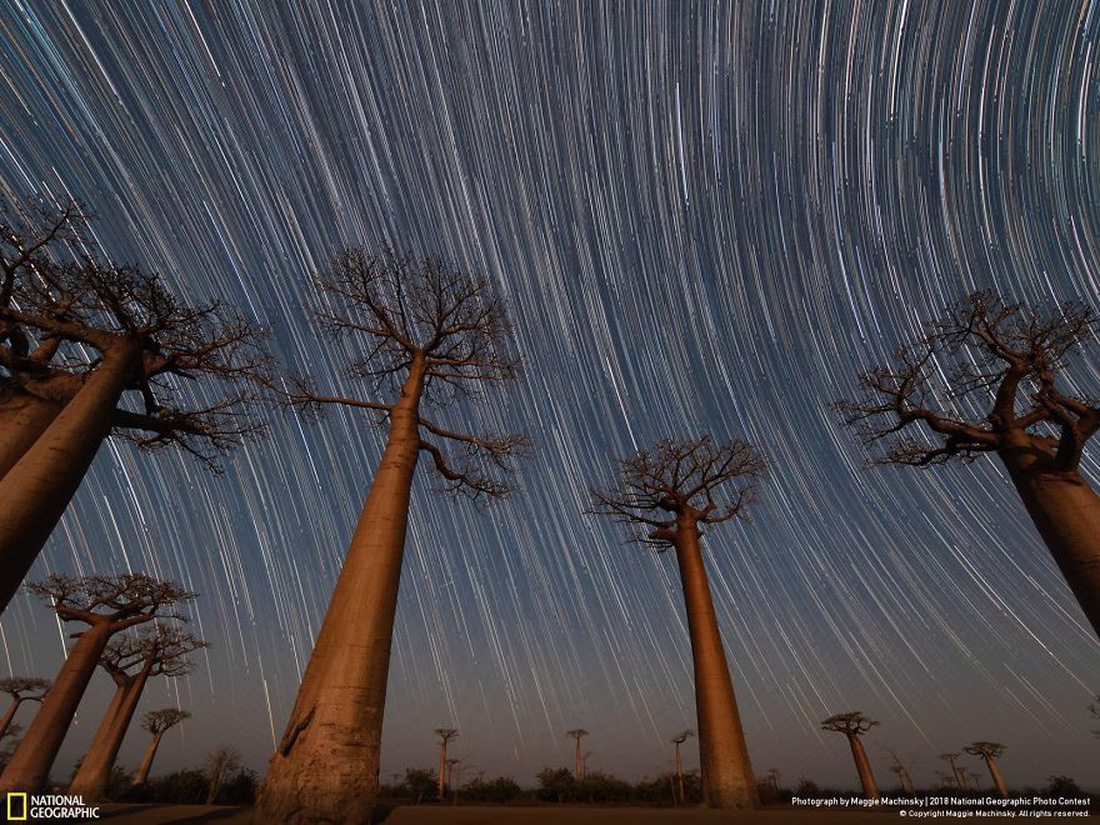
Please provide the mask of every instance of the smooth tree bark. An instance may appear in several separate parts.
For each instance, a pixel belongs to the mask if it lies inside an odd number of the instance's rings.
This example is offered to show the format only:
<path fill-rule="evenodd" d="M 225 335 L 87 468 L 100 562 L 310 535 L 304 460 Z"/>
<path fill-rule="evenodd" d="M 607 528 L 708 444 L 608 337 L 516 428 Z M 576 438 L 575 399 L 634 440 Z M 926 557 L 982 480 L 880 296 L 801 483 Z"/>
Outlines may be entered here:
<path fill-rule="evenodd" d="M 742 515 L 754 492 L 753 481 L 766 470 L 766 461 L 748 443 L 736 441 L 720 444 L 707 436 L 692 440 L 664 441 L 620 463 L 620 485 L 613 491 L 592 490 L 592 513 L 609 515 L 640 528 L 637 540 L 662 550 L 675 549 L 684 597 L 693 660 L 702 786 L 705 805 L 717 808 L 753 808 L 760 803 L 700 546 L 701 526 L 714 525 Z"/>
<path fill-rule="evenodd" d="M 458 730 L 451 728 L 441 728 L 434 731 L 440 739 L 440 754 L 438 778 L 438 795 L 440 800 L 444 799 L 447 786 L 446 779 L 447 751 L 449 742 L 458 735 Z"/>
<path fill-rule="evenodd" d="M 978 292 L 957 303 L 915 343 L 900 347 L 894 365 L 874 367 L 861 376 L 862 397 L 836 405 L 867 444 L 888 440 L 888 448 L 875 462 L 928 467 L 955 459 L 970 461 L 990 452 L 1002 462 L 1027 512 L 1096 634 L 1100 636 L 1100 499 L 1079 470 L 1083 452 L 1100 425 L 1100 406 L 1095 399 L 1062 389 L 1073 380 L 1064 376 L 1074 357 L 1097 343 L 1096 313 L 1081 303 L 1069 302 L 1046 312 L 1006 302 L 989 292 Z M 922 429 L 926 437 L 914 438 L 906 433 Z M 984 418 L 963 412 L 984 409 Z"/>
<path fill-rule="evenodd" d="M 870 800 L 877 800 L 880 796 L 866 752 L 862 744 L 861 737 L 879 723 L 869 719 L 860 712 L 856 711 L 832 716 L 822 722 L 822 729 L 844 734 L 848 740 L 865 797 Z"/>
<path fill-rule="evenodd" d="M 386 445 L 369 490 L 287 726 L 260 790 L 253 817 L 255 822 L 354 823 L 368 821 L 377 795 L 380 745 L 392 637 L 412 487 L 420 453 L 428 453 L 448 492 L 476 497 L 505 495 L 509 487 L 483 470 L 485 462 L 498 471 L 525 446 L 525 439 L 510 435 L 477 436 L 452 431 L 423 417 L 421 403 L 449 400 L 453 392 L 471 395 L 479 385 L 516 377 L 519 361 L 507 355 L 510 333 L 502 303 L 494 297 L 488 281 L 456 271 L 440 260 L 407 258 L 385 249 L 378 257 L 352 249 L 337 257 L 316 281 L 327 302 L 316 313 L 331 332 L 364 340 L 363 358 L 352 363 L 351 375 L 371 382 L 377 390 L 400 387 L 395 401 L 377 402 L 318 393 L 307 380 L 288 378 L 287 401 L 308 411 L 334 404 L 369 410 L 388 423 Z M 444 454 L 436 439 L 456 442 L 463 449 L 458 462 Z"/>
<path fill-rule="evenodd" d="M 86 630 L 73 634 L 77 640 L 32 722 L 0 778 L 0 792 L 36 792 L 46 778 L 95 669 L 111 637 L 117 633 L 155 619 L 181 619 L 169 609 L 177 603 L 191 600 L 195 596 L 172 583 L 158 581 L 142 575 L 127 574 L 119 577 L 86 577 L 78 579 L 56 575 L 50 576 L 45 582 L 27 586 L 32 593 L 52 601 L 54 610 L 63 622 L 76 621 L 88 625 Z"/>
<path fill-rule="evenodd" d="M 148 712 L 143 719 L 142 728 L 153 735 L 146 749 L 139 767 L 133 776 L 133 784 L 140 785 L 147 781 L 154 759 L 160 744 L 166 732 L 176 725 L 191 717 L 190 712 L 174 708 L 167 708 Z"/>
<path fill-rule="evenodd" d="M 26 701 L 41 702 L 49 689 L 50 681 L 36 678 L 13 677 L 0 680 L 0 692 L 8 694 L 13 699 L 0 721 L 0 740 L 6 735 L 20 706 Z"/>
<path fill-rule="evenodd" d="M 100 666 L 108 672 L 116 685 L 116 693 L 93 742 L 88 749 L 68 790 L 70 794 L 81 795 L 86 801 L 97 801 L 103 798 L 116 760 L 135 712 L 149 679 L 164 675 L 174 679 L 192 671 L 187 655 L 208 645 L 204 642 L 169 625 L 161 625 L 147 633 L 114 639 L 100 659 Z"/>
<path fill-rule="evenodd" d="M 13 387 L 0 387 L 0 478 L 1 480 L 44 432 L 59 414 L 62 405 L 41 398 Z"/>
<path fill-rule="evenodd" d="M 978 741 L 964 748 L 965 753 L 982 758 L 985 762 L 995 789 L 1001 797 L 1008 798 L 1008 792 L 995 760 L 1005 752 L 1005 746 L 999 743 L 984 741 Z"/>
<path fill-rule="evenodd" d="M 681 745 L 694 735 L 694 731 L 689 729 L 681 732 L 674 737 L 671 741 L 674 745 L 675 751 L 675 770 L 678 784 L 680 803 L 684 805 L 685 797 L 681 752 Z"/>
<path fill-rule="evenodd" d="M 574 778 L 579 782 L 583 777 L 583 772 L 581 752 L 581 739 L 588 735 L 588 731 L 584 729 L 574 729 L 567 732 L 567 736 L 575 740 L 575 763 Z"/>

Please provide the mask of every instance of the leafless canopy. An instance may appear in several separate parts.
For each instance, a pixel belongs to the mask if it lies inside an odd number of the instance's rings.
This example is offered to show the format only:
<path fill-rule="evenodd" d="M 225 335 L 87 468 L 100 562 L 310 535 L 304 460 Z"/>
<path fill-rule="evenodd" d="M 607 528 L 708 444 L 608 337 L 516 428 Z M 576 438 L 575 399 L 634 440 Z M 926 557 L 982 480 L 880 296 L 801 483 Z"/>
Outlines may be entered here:
<path fill-rule="evenodd" d="M 42 582 L 27 584 L 26 588 L 31 594 L 50 601 L 54 610 L 63 621 L 79 621 L 91 625 L 109 623 L 112 634 L 155 619 L 186 619 L 172 608 L 178 604 L 192 600 L 198 596 L 173 582 L 160 581 L 143 574 L 125 574 L 118 576 L 95 576 L 75 577 L 53 574 Z"/>
<path fill-rule="evenodd" d="M 755 482 L 767 469 L 766 459 L 751 445 L 742 441 L 715 442 L 709 435 L 692 440 L 661 440 L 652 449 L 639 451 L 634 457 L 620 462 L 618 487 L 610 490 L 591 489 L 593 503 L 588 513 L 613 516 L 617 521 L 641 526 L 643 531 L 637 540 L 666 549 L 675 543 L 677 521 L 680 516 L 687 516 L 699 524 L 716 524 L 737 517 L 745 518 L 745 510 L 755 496 Z"/>
<path fill-rule="evenodd" d="M 847 713 L 833 715 L 825 720 L 821 724 L 823 730 L 843 733 L 848 736 L 856 736 L 863 735 L 880 723 L 866 717 L 862 712 L 856 711 Z"/>
<path fill-rule="evenodd" d="M 566 735 L 571 738 L 575 738 L 578 742 L 583 737 L 589 735 L 588 731 L 584 729 L 572 729 L 574 730 L 567 731 Z"/>
<path fill-rule="evenodd" d="M 677 744 L 683 744 L 687 739 L 691 738 L 695 735 L 694 731 L 690 729 L 686 729 L 672 738 L 671 742 Z"/>
<path fill-rule="evenodd" d="M 418 258 L 386 248 L 376 255 L 352 248 L 338 255 L 315 281 L 325 300 L 316 315 L 332 337 L 362 343 L 364 354 L 348 362 L 349 378 L 368 382 L 374 395 L 391 395 L 418 358 L 425 365 L 423 400 L 436 405 L 456 394 L 476 399 L 484 385 L 518 378 L 521 362 L 511 351 L 511 329 L 504 306 L 488 279 L 463 272 L 436 258 Z M 420 416 L 421 449 L 430 455 L 447 492 L 478 498 L 504 496 L 511 490 L 506 480 L 513 459 L 527 452 L 528 439 L 516 434 L 470 434 L 451 430 Z M 384 422 L 394 404 L 318 392 L 309 380 L 290 376 L 283 391 L 291 404 L 302 410 L 315 412 L 334 404 L 375 411 Z M 457 447 L 456 454 L 448 455 L 437 445 L 445 441 Z"/>
<path fill-rule="evenodd" d="M 172 678 L 189 674 L 194 667 L 188 656 L 195 651 L 209 647 L 208 643 L 180 630 L 172 625 L 159 624 L 154 628 L 145 627 L 136 634 L 116 635 L 108 644 L 101 657 L 100 664 L 109 674 L 126 674 L 133 668 L 143 668 L 147 663 L 150 667 L 149 676 L 163 675 Z"/>
<path fill-rule="evenodd" d="M 96 367 L 125 341 L 140 344 L 142 357 L 115 416 L 115 429 L 142 448 L 155 449 L 172 443 L 215 467 L 214 456 L 261 432 L 261 425 L 249 414 L 269 361 L 261 346 L 264 333 L 259 327 L 216 302 L 191 307 L 173 295 L 159 275 L 105 261 L 91 252 L 91 245 L 78 235 L 83 223 L 79 206 L 70 203 L 65 209 L 33 220 L 0 222 L 2 265 L 0 288 L 0 392 L 24 392 L 54 401 L 67 402 Z M 219 387 L 221 397 L 212 404 L 195 404 L 183 387 L 192 380 Z"/>
<path fill-rule="evenodd" d="M 959 758 L 961 754 L 957 752 L 952 753 L 945 753 L 938 755 L 939 759 L 946 761 L 953 766 L 954 761 Z"/>
<path fill-rule="evenodd" d="M 1006 748 L 1003 744 L 999 743 L 984 741 L 978 741 L 964 747 L 964 751 L 968 754 L 988 759 L 995 759 L 1000 757 L 1004 752 Z"/>
<path fill-rule="evenodd" d="M 9 694 L 13 700 L 20 702 L 25 701 L 41 701 L 52 684 L 47 680 L 37 678 L 15 677 L 0 679 L 0 692 Z"/>
<path fill-rule="evenodd" d="M 191 712 L 174 708 L 166 708 L 148 712 L 143 716 L 142 725 L 143 729 L 155 735 L 166 731 L 185 720 L 191 718 Z"/>
<path fill-rule="evenodd" d="M 1100 426 L 1100 401 L 1062 389 L 1058 381 L 1077 353 L 1096 341 L 1096 314 L 1082 303 L 1068 302 L 1047 311 L 1005 302 L 991 292 L 976 292 L 952 306 L 943 319 L 929 325 L 920 340 L 900 347 L 892 365 L 874 367 L 861 375 L 862 398 L 837 403 L 848 425 L 855 427 L 865 444 L 886 443 L 886 450 L 874 462 L 926 466 L 940 464 L 955 458 L 968 460 L 1005 447 L 1009 439 L 1022 439 L 1047 469 L 1065 472 L 1076 470 L 1085 444 Z M 907 432 L 922 425 L 927 437 L 913 438 Z"/>
<path fill-rule="evenodd" d="M 440 738 L 441 744 L 445 744 L 458 735 L 458 729 L 448 728 L 439 728 L 434 731 Z"/>

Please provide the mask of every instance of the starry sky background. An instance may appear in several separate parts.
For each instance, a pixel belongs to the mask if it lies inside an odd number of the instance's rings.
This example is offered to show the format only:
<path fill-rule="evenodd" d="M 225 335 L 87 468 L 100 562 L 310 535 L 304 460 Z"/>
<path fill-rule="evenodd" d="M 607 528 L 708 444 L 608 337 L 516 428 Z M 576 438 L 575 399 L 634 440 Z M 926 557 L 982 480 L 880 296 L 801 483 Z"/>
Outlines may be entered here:
<path fill-rule="evenodd" d="M 708 539 L 709 569 L 755 768 L 850 788 L 856 781 L 843 738 L 817 730 L 825 715 L 859 708 L 883 723 L 867 739 L 882 785 L 891 785 L 883 744 L 895 748 L 921 785 L 933 781 L 937 754 L 980 738 L 1007 744 L 1001 768 L 1010 785 L 1037 784 L 1058 773 L 1100 790 L 1100 758 L 1085 707 L 1100 685 L 1100 647 L 995 462 L 930 471 L 861 468 L 865 456 L 829 409 L 867 363 L 881 360 L 948 302 L 982 285 L 1028 300 L 1079 298 L 1100 309 L 1100 76 L 1097 66 L 1100 2 L 1004 2 L 482 3 L 207 2 L 32 3 L 4 0 L 0 4 L 0 190 L 7 199 L 79 197 L 99 216 L 94 231 L 108 256 L 160 270 L 182 295 L 224 298 L 273 330 L 277 356 L 327 388 L 362 393 L 340 370 L 348 351 L 321 340 L 304 309 L 314 301 L 308 278 L 341 245 L 383 243 L 448 257 L 493 279 L 509 300 L 527 376 L 479 408 L 449 407 L 443 423 L 527 430 L 537 445 L 512 499 L 483 511 L 433 495 L 427 471 L 415 489 L 387 706 L 382 776 L 437 759 L 432 728 L 458 726 L 456 754 L 468 768 L 529 783 L 540 766 L 570 763 L 569 727 L 587 727 L 590 766 L 634 777 L 670 767 L 672 734 L 695 723 L 690 657 L 674 558 L 624 543 L 622 528 L 582 516 L 588 485 L 609 481 L 615 460 L 662 436 L 703 433 L 753 440 L 775 462 L 749 524 L 727 524 Z M 212 645 L 192 677 L 149 686 L 141 711 L 178 703 L 196 717 L 164 742 L 154 773 L 196 763 L 214 746 L 230 741 L 261 771 L 280 735 L 382 443 L 361 413 L 336 411 L 315 424 L 270 411 L 271 438 L 235 451 L 217 479 L 186 457 L 107 443 L 34 573 L 143 571 L 179 579 L 201 593 L 193 625 Z M 49 611 L 21 595 L 0 621 L 0 670 L 49 677 L 61 664 L 64 640 Z M 108 699 L 108 678 L 98 673 L 53 772 L 62 777 L 90 739 Z M 146 736 L 133 729 L 119 761 L 132 769 Z M 1074 368 L 1086 387 L 1100 379 L 1095 355 Z M 1096 482 L 1098 453 L 1094 447 L 1084 470 Z"/>

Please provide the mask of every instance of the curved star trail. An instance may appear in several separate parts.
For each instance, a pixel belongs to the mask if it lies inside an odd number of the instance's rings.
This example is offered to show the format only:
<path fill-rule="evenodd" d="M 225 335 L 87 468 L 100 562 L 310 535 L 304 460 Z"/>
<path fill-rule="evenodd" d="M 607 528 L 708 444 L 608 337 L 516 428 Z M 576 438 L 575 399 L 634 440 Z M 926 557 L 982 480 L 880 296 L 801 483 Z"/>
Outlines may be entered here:
<path fill-rule="evenodd" d="M 1100 684 L 1100 647 L 995 463 L 936 470 L 861 469 L 864 456 L 829 408 L 867 363 L 880 360 L 950 300 L 982 285 L 1028 300 L 1079 298 L 1100 309 L 1100 86 L 1098 2 L 546 3 L 166 3 L 7 3 L 0 9 L 0 188 L 7 197 L 81 198 L 97 213 L 96 234 L 107 255 L 161 270 L 182 294 L 223 298 L 272 328 L 278 356 L 325 387 L 358 393 L 340 369 L 348 350 L 319 338 L 307 315 L 310 273 L 341 245 L 383 243 L 446 256 L 497 281 L 511 305 L 527 376 L 482 407 L 445 409 L 449 423 L 527 430 L 537 442 L 514 499 L 482 511 L 432 495 L 426 471 L 415 492 L 387 709 L 382 775 L 433 762 L 435 726 L 454 723 L 464 767 L 514 775 L 525 785 L 543 764 L 567 764 L 569 727 L 590 729 L 591 766 L 633 777 L 669 767 L 673 733 L 694 723 L 689 653 L 674 560 L 627 544 L 615 526 L 581 516 L 588 486 L 609 480 L 614 460 L 661 436 L 705 432 L 754 440 L 775 463 L 750 523 L 716 529 L 708 538 L 710 571 L 756 770 L 851 786 L 843 740 L 817 730 L 824 716 L 857 708 L 883 723 L 868 739 L 873 761 L 889 743 L 930 783 L 940 752 L 979 738 L 1006 742 L 1002 769 L 1011 784 L 1040 783 L 1053 773 L 1100 785 L 1085 706 Z M 136 570 L 179 579 L 202 594 L 193 621 L 213 646 L 191 678 L 150 688 L 149 708 L 178 702 L 196 715 L 164 750 L 159 770 L 195 763 L 216 744 L 231 740 L 261 770 L 284 723 L 380 448 L 379 433 L 357 413 L 334 412 L 316 424 L 272 411 L 270 440 L 234 452 L 217 479 L 181 455 L 139 455 L 123 443 L 105 448 L 35 572 Z M 3 618 L 3 671 L 48 676 L 60 665 L 63 640 L 48 611 L 22 596 Z M 99 676 L 54 771 L 59 777 L 84 750 L 108 697 Z M 1100 379 L 1095 355 L 1073 373 L 1086 388 Z M 133 766 L 142 742 L 132 734 L 120 761 Z M 1085 471 L 1097 481 L 1096 448 Z"/>

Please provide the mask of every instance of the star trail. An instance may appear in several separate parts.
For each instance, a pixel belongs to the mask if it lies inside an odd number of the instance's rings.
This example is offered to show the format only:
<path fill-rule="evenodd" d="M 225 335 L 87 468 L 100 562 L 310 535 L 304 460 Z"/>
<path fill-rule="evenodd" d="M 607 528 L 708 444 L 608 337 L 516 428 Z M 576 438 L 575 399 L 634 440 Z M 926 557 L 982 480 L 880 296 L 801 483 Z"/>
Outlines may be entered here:
<path fill-rule="evenodd" d="M 996 461 L 936 469 L 863 468 L 866 456 L 830 406 L 855 391 L 857 376 L 959 297 L 982 286 L 1028 302 L 1079 299 L 1100 311 L 1100 2 L 1076 2 L 501 2 L 29 2 L 0 1 L 0 194 L 15 201 L 80 199 L 90 208 L 96 240 L 109 258 L 159 270 L 182 296 L 223 299 L 271 330 L 276 357 L 323 388 L 364 397 L 342 368 L 352 351 L 322 336 L 307 310 L 318 301 L 309 279 L 342 246 L 383 244 L 444 257 L 492 279 L 508 302 L 526 374 L 515 385 L 434 413 L 446 425 L 530 433 L 535 445 L 510 500 L 479 507 L 433 494 L 429 462 L 422 461 L 414 494 L 391 670 L 381 776 L 433 762 L 436 726 L 456 726 L 463 771 L 513 775 L 526 786 L 542 766 L 570 764 L 569 728 L 586 727 L 592 767 L 635 777 L 670 767 L 672 734 L 694 725 L 691 661 L 674 557 L 631 544 L 617 525 L 583 515 L 590 486 L 609 482 L 615 461 L 664 436 L 707 434 L 753 441 L 772 462 L 750 522 L 719 525 L 704 539 L 709 572 L 755 769 L 847 787 L 855 782 L 842 738 L 818 730 L 822 718 L 857 708 L 883 724 L 866 738 L 871 762 L 884 765 L 884 744 L 912 763 L 917 785 L 933 781 L 940 753 L 979 738 L 1007 744 L 1000 766 L 1010 785 L 1041 784 L 1053 773 L 1100 785 L 1086 705 L 1100 688 L 1100 646 Z M 197 764 L 216 745 L 232 742 L 261 773 L 280 736 L 383 442 L 369 415 L 335 408 L 317 422 L 269 409 L 270 437 L 232 452 L 218 477 L 180 453 L 145 454 L 109 441 L 32 574 L 144 571 L 199 591 L 191 630 L 212 643 L 191 677 L 151 684 L 141 710 L 177 704 L 195 715 L 166 738 L 158 769 Z M 20 595 L 0 622 L 3 674 L 52 677 L 62 660 L 66 638 L 48 610 Z M 54 770 L 59 777 L 83 753 L 109 697 L 108 680 L 98 674 Z M 1100 361 L 1081 360 L 1069 372 L 1084 391 L 1100 388 Z M 145 741 L 132 731 L 119 762 L 134 768 Z M 1100 476 L 1095 444 L 1081 468 L 1095 486 Z"/>

